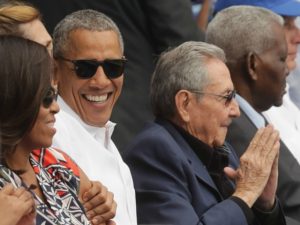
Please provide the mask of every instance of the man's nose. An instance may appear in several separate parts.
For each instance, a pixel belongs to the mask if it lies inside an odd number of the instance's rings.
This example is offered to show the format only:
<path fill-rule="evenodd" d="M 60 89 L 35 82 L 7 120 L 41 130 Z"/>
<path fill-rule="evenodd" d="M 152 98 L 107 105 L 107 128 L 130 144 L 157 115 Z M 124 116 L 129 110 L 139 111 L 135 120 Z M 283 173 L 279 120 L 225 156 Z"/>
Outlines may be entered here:
<path fill-rule="evenodd" d="M 240 115 L 240 111 L 238 103 L 236 99 L 232 99 L 230 111 L 230 116 L 233 117 L 239 117 Z"/>
<path fill-rule="evenodd" d="M 104 71 L 102 66 L 100 65 L 99 65 L 96 71 L 96 72 L 93 77 L 90 78 L 90 80 L 91 84 L 99 86 L 105 86 L 111 83 L 111 81 L 106 75 Z"/>

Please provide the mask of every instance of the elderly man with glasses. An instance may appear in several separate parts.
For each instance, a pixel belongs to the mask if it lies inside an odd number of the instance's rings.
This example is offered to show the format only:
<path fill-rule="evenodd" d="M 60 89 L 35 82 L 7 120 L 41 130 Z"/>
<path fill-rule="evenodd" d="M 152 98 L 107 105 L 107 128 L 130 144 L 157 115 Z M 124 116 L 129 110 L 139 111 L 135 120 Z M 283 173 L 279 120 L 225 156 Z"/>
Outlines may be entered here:
<path fill-rule="evenodd" d="M 225 54 L 220 48 L 206 43 L 198 42 L 187 42 L 174 49 L 163 53 L 158 62 L 152 78 L 150 96 L 154 114 L 157 118 L 153 123 L 149 123 L 124 153 L 124 159 L 131 169 L 137 194 L 138 224 L 174 224 L 178 225 L 197 224 L 216 225 L 279 224 L 285 225 L 285 219 L 275 195 L 277 182 L 277 165 L 279 150 L 279 133 L 270 126 L 260 129 L 253 139 L 239 164 L 236 155 L 229 145 L 224 142 L 228 127 L 234 118 L 240 115 L 239 107 L 235 99 L 235 92 L 229 71 L 225 64 Z M 228 176 L 236 182 L 230 180 Z"/>
<path fill-rule="evenodd" d="M 112 20 L 105 15 L 94 10 L 81 10 L 68 15 L 56 26 L 53 36 L 53 54 L 55 61 L 55 76 L 57 80 L 59 96 L 58 100 L 61 110 L 56 119 L 57 134 L 55 135 L 53 145 L 67 151 L 91 179 L 100 181 L 114 194 L 114 198 L 118 206 L 114 220 L 116 224 L 129 225 L 136 225 L 136 218 L 135 195 L 132 178 L 129 168 L 123 161 L 111 137 L 115 124 L 109 121 L 114 106 L 121 92 L 123 81 L 123 76 L 126 60 L 123 54 L 124 50 L 122 37 L 118 28 Z"/>

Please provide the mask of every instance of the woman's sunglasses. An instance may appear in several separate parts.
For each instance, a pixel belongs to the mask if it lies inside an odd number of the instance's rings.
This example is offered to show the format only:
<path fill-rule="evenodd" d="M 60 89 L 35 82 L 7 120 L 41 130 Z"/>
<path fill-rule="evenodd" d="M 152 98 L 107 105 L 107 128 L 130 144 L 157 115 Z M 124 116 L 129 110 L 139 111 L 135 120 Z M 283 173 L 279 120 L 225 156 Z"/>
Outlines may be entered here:
<path fill-rule="evenodd" d="M 57 90 L 52 87 L 46 92 L 46 93 L 43 99 L 42 100 L 42 104 L 44 108 L 49 108 L 51 104 L 52 104 L 54 100 L 57 101 L 57 99 L 58 95 Z"/>
<path fill-rule="evenodd" d="M 119 59 L 107 59 L 103 61 L 91 60 L 83 60 L 85 59 L 79 60 L 72 60 L 61 57 L 59 57 L 59 59 L 73 63 L 75 72 L 78 77 L 82 79 L 88 79 L 94 76 L 99 66 L 102 66 L 104 72 L 106 76 L 110 79 L 114 79 L 120 77 L 124 72 L 125 65 L 127 61 L 125 58 Z"/>

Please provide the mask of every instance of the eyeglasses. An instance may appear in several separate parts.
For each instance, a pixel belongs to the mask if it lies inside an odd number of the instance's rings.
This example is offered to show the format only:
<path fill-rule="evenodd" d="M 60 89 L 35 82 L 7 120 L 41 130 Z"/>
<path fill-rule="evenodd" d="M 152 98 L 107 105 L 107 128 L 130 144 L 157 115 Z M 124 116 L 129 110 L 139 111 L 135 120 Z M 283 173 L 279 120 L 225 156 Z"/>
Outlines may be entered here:
<path fill-rule="evenodd" d="M 106 76 L 110 79 L 114 79 L 119 77 L 123 74 L 125 66 L 127 59 L 124 58 L 120 59 L 106 59 L 102 61 L 92 60 L 83 60 L 85 59 L 77 60 L 73 60 L 67 59 L 63 57 L 59 57 L 59 59 L 73 63 L 75 72 L 78 77 L 82 79 L 88 79 L 94 76 L 99 66 L 102 66 L 104 72 Z"/>
<path fill-rule="evenodd" d="M 236 95 L 236 90 L 233 90 L 229 92 L 230 93 L 226 95 L 222 95 L 211 93 L 202 92 L 197 90 L 188 90 L 191 92 L 199 94 L 208 95 L 219 97 L 225 99 L 225 106 L 227 106 L 231 103 L 232 99 L 234 99 Z"/>
<path fill-rule="evenodd" d="M 51 104 L 52 104 L 54 100 L 57 101 L 57 99 L 58 95 L 57 90 L 52 87 L 46 92 L 46 93 L 43 99 L 42 100 L 42 104 L 44 108 L 49 108 Z"/>

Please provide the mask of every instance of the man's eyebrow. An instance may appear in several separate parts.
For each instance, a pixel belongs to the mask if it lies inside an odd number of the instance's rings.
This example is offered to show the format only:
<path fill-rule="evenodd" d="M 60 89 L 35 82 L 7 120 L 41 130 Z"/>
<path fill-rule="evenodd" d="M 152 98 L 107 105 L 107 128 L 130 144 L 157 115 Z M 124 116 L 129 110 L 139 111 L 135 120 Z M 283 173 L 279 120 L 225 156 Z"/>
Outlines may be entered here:
<path fill-rule="evenodd" d="M 225 89 L 225 90 L 220 93 L 225 95 L 228 94 L 234 90 L 234 88 L 229 88 Z"/>

